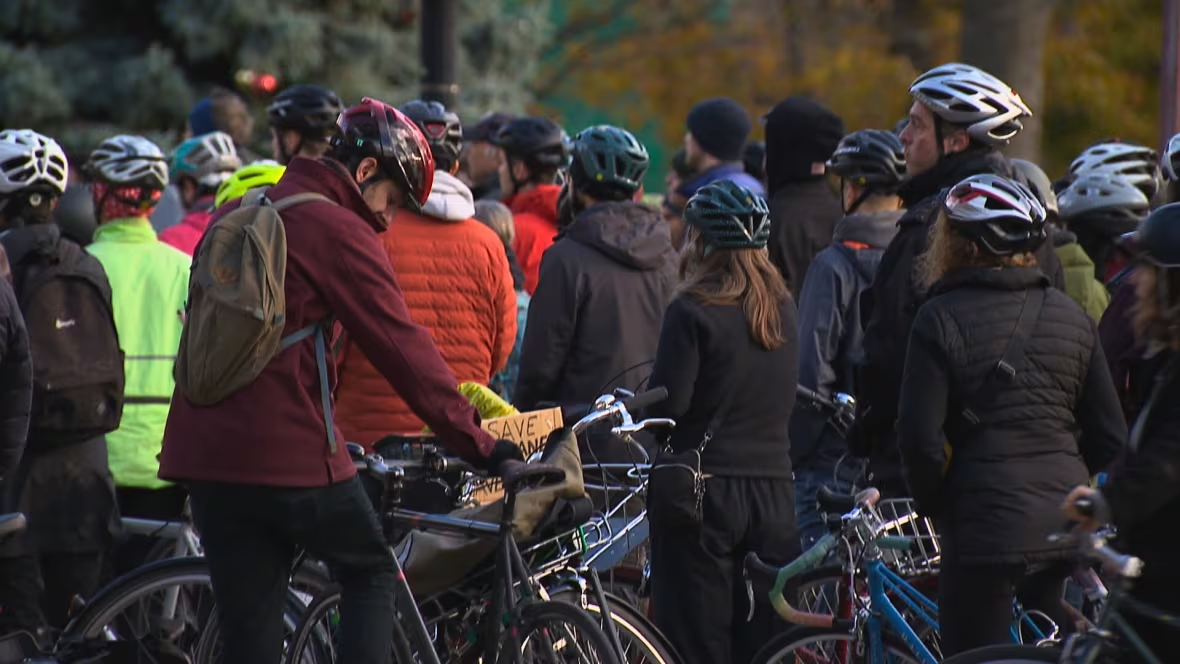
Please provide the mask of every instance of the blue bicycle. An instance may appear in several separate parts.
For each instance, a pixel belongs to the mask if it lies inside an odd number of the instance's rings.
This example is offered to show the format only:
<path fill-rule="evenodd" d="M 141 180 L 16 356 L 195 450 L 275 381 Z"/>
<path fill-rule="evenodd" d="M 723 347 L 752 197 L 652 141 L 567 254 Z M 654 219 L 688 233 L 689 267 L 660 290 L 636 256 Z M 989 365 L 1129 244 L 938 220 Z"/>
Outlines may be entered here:
<path fill-rule="evenodd" d="M 798 626 L 776 637 L 754 657 L 754 664 L 846 664 L 866 662 L 870 664 L 937 664 L 941 659 L 938 638 L 938 609 L 930 585 L 922 581 L 935 578 L 937 541 L 930 529 L 898 529 L 899 522 L 913 525 L 922 518 L 916 515 L 884 517 L 876 507 L 880 494 L 871 488 L 854 497 L 820 495 L 821 508 L 830 513 L 840 504 L 852 509 L 841 517 L 839 528 L 825 536 L 799 558 L 783 568 L 768 566 L 751 553 L 746 560 L 748 570 L 760 576 L 773 576 L 770 601 L 782 618 Z M 800 594 L 808 599 L 822 594 L 831 613 L 818 613 L 793 607 L 783 591 L 807 580 L 835 552 L 842 553 L 847 565 L 839 578 L 828 572 L 825 591 Z M 1042 643 L 1056 639 L 1056 625 L 1047 622 L 1047 630 L 1038 625 L 1038 618 L 1014 607 L 1013 642 Z M 810 578 L 813 587 L 821 580 Z M 810 609 L 816 604 L 805 599 Z"/>

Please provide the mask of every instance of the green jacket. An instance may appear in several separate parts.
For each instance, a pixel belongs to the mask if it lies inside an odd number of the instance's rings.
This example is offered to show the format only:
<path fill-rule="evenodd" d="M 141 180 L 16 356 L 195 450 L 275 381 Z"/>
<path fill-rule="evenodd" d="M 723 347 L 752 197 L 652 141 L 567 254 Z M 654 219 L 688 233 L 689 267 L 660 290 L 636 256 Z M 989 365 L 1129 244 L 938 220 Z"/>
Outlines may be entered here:
<path fill-rule="evenodd" d="M 157 478 L 158 460 L 174 387 L 173 371 L 181 334 L 191 258 L 180 251 L 159 241 L 147 218 L 128 218 L 100 224 L 87 250 L 101 262 L 110 282 L 115 320 L 125 360 L 125 406 L 119 429 L 107 435 L 110 469 L 118 486 L 157 489 L 169 484 Z"/>
<path fill-rule="evenodd" d="M 1095 264 L 1077 242 L 1056 246 L 1055 251 L 1062 266 L 1065 276 L 1067 294 L 1080 305 L 1089 316 L 1096 321 L 1100 320 L 1110 300 L 1110 295 L 1104 285 L 1095 278 Z"/>

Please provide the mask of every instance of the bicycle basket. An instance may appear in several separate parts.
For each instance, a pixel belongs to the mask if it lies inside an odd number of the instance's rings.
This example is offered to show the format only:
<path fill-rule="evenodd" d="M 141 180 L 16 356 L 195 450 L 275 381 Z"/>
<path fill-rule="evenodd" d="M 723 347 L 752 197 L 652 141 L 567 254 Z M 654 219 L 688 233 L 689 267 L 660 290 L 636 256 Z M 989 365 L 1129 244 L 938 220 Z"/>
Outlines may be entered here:
<path fill-rule="evenodd" d="M 880 500 L 875 508 L 882 518 L 881 535 L 902 536 L 912 539 L 914 544 L 909 551 L 883 551 L 883 559 L 889 564 L 910 570 L 927 571 L 937 567 L 940 561 L 941 553 L 939 537 L 931 520 L 918 514 L 913 499 L 906 498 Z"/>

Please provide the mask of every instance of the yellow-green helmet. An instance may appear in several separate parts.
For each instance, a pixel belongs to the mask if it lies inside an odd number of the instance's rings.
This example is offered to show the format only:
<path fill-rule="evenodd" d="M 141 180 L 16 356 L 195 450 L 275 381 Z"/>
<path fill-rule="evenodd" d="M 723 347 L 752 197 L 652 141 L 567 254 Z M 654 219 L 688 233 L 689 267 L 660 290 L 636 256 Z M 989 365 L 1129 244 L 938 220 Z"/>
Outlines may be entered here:
<path fill-rule="evenodd" d="M 285 167 L 273 161 L 265 160 L 248 165 L 237 170 L 218 187 L 215 198 L 215 207 L 219 207 L 228 202 L 240 198 L 250 189 L 266 186 L 272 186 L 280 180 L 285 171 Z"/>

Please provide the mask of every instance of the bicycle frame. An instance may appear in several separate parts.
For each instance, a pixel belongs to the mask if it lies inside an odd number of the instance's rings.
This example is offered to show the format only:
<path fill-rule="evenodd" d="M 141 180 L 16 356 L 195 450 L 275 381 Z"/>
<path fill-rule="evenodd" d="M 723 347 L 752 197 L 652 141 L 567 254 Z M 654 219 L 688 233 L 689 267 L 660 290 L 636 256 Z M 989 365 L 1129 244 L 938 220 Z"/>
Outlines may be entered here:
<path fill-rule="evenodd" d="M 880 560 L 868 561 L 865 567 L 871 601 L 871 610 L 867 622 L 867 628 L 870 639 L 871 663 L 882 664 L 886 661 L 882 636 L 882 622 L 889 626 L 905 643 L 923 664 L 937 664 L 938 660 L 929 650 L 890 599 L 890 593 L 894 594 L 928 626 L 937 629 L 937 605 L 914 588 L 900 576 L 891 570 Z"/>

